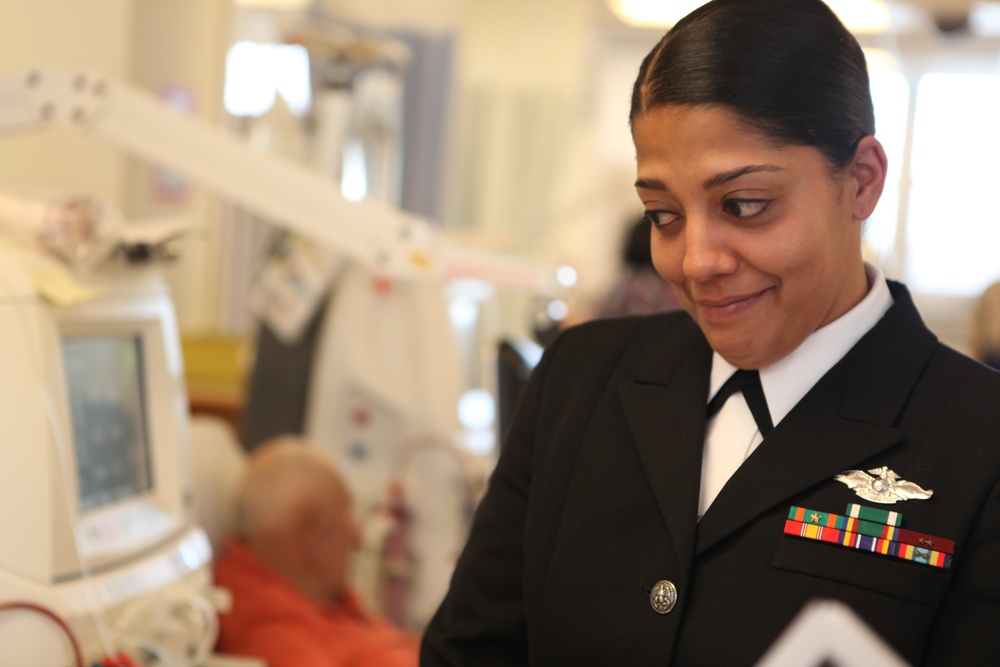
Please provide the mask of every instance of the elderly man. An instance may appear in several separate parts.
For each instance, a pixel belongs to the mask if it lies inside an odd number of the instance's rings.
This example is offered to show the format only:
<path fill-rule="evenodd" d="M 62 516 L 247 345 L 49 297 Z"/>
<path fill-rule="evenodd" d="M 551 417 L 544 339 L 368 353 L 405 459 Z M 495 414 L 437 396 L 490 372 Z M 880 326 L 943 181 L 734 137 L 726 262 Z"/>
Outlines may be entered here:
<path fill-rule="evenodd" d="M 392 667 L 417 665 L 416 644 L 388 622 L 367 614 L 346 581 L 351 557 L 359 542 L 358 530 L 351 515 L 351 502 L 346 486 L 330 460 L 324 453 L 295 438 L 282 438 L 255 449 L 237 495 L 236 534 L 226 546 L 216 565 L 216 582 L 231 591 L 233 598 L 232 612 L 222 615 L 218 649 L 225 653 L 260 657 L 271 667 Z"/>

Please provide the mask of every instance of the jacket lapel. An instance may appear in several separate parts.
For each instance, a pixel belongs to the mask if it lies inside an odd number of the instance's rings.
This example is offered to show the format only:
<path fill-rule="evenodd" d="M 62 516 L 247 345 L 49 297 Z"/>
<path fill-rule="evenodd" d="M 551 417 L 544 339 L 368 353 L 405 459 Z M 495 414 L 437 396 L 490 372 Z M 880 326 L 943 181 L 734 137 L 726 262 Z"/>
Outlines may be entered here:
<path fill-rule="evenodd" d="M 923 324 L 905 288 L 890 281 L 895 304 L 872 330 L 812 388 L 729 480 L 698 525 L 695 553 L 700 554 L 756 517 L 793 496 L 879 454 L 900 441 L 903 435 L 894 425 L 937 343 L 936 338 Z"/>
<path fill-rule="evenodd" d="M 649 483 L 681 563 L 690 563 L 693 552 L 705 426 L 705 414 L 712 351 L 693 321 L 685 319 L 682 324 L 655 338 L 642 350 L 636 365 L 640 369 L 633 380 L 622 383 L 618 389 L 627 422 Z"/>

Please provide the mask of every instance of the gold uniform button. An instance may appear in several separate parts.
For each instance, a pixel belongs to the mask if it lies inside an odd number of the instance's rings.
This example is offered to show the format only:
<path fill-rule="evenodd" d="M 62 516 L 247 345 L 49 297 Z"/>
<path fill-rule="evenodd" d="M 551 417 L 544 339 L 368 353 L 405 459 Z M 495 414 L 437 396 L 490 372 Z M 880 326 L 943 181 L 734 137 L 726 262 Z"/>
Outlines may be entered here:
<path fill-rule="evenodd" d="M 660 614 L 666 614 L 672 611 L 676 605 L 677 597 L 677 590 L 674 584 L 668 580 L 661 580 L 654 585 L 650 594 L 650 603 L 653 610 Z"/>

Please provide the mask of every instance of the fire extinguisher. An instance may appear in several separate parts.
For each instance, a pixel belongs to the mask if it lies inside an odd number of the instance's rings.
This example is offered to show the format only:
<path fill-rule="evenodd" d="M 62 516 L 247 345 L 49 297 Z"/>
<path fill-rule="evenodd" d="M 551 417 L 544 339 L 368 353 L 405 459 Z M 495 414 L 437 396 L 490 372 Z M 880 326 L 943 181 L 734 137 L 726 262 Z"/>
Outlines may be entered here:
<path fill-rule="evenodd" d="M 389 489 L 389 501 L 385 510 L 391 525 L 382 543 L 380 563 L 380 601 L 383 614 L 399 627 L 407 627 L 414 563 L 414 559 L 411 544 L 412 515 L 405 500 L 405 496 L 401 483 L 392 482 Z"/>

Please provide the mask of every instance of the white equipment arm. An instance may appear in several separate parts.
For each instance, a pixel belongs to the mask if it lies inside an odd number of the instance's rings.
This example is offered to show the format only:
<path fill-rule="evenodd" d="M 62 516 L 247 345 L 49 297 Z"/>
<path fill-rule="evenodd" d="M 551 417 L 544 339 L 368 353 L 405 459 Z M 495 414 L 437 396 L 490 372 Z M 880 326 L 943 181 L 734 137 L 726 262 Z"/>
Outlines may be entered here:
<path fill-rule="evenodd" d="M 402 277 L 436 276 L 481 278 L 497 284 L 549 293 L 559 290 L 552 267 L 526 259 L 488 251 L 469 249 L 436 237 L 431 226 L 424 220 L 379 201 L 348 202 L 330 179 L 294 161 L 254 151 L 247 142 L 199 119 L 176 113 L 149 94 L 125 82 L 91 72 L 44 68 L 0 77 L 0 134 L 58 125 L 76 127 L 153 164 L 174 169 L 226 199 L 327 246 L 353 260 L 385 274 Z"/>

